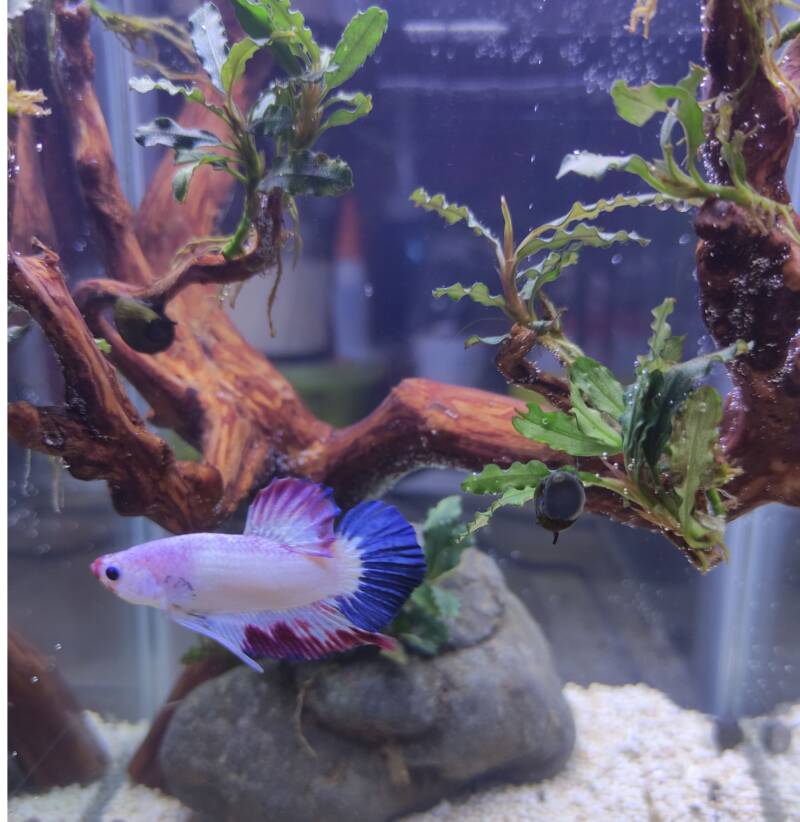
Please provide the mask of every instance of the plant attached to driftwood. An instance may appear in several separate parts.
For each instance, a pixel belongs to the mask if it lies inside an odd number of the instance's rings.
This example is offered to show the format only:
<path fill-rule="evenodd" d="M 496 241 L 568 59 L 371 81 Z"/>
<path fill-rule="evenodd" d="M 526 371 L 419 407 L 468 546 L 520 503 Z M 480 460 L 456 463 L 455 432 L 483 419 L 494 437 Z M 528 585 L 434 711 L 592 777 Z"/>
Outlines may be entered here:
<path fill-rule="evenodd" d="M 489 242 L 496 257 L 502 294 L 493 295 L 485 282 L 437 289 L 433 296 L 472 301 L 502 311 L 513 325 L 507 334 L 491 338 L 469 337 L 466 346 L 481 342 L 500 346 L 496 364 L 510 382 L 539 388 L 542 394 L 512 421 L 520 434 L 575 459 L 573 464 L 550 469 L 542 460 L 514 464 L 505 470 L 493 464 L 464 482 L 463 490 L 478 494 L 497 494 L 498 499 L 470 523 L 470 533 L 487 524 L 495 510 L 505 505 L 521 505 L 535 499 L 554 470 L 573 472 L 584 485 L 600 487 L 617 495 L 644 520 L 680 541 L 695 564 L 706 570 L 717 552 L 724 552 L 723 533 L 727 508 L 735 508 L 738 501 L 723 488 L 739 471 L 726 461 L 719 437 L 724 405 L 716 389 L 698 384 L 714 362 L 728 362 L 754 348 L 741 338 L 715 353 L 681 363 L 684 338 L 673 336 L 667 319 L 675 304 L 670 297 L 654 310 L 648 354 L 638 357 L 635 382 L 625 388 L 605 366 L 587 356 L 564 335 L 559 312 L 543 288 L 579 261 L 580 252 L 587 247 L 605 248 L 619 242 L 648 242 L 631 231 L 604 232 L 595 225 L 596 217 L 620 208 L 653 205 L 687 210 L 712 198 L 737 204 L 755 233 L 783 232 L 793 241 L 800 239 L 790 205 L 757 192 L 748 181 L 744 147 L 747 135 L 733 125 L 731 93 L 698 103 L 695 95 L 706 71 L 694 65 L 688 76 L 676 84 L 633 87 L 617 80 L 611 92 L 619 116 L 640 127 L 657 114 L 665 114 L 660 137 L 662 159 L 647 161 L 637 155 L 614 157 L 575 152 L 564 159 L 558 176 L 573 172 L 597 178 L 614 169 L 634 174 L 655 190 L 655 194 L 621 195 L 589 205 L 576 203 L 564 217 L 531 230 L 521 242 L 515 243 L 512 220 L 504 199 L 500 202 L 505 226 L 501 242 L 465 208 L 419 188 L 410 198 L 416 205 L 440 215 L 450 224 L 462 222 Z M 537 346 L 550 350 L 566 370 L 565 381 L 542 376 L 524 357 Z M 696 165 L 702 148 L 714 140 L 728 182 L 707 182 Z M 600 470 L 581 470 L 581 458 L 599 458 Z M 678 160 L 672 134 L 680 126 L 683 157 Z"/>
<path fill-rule="evenodd" d="M 174 122 L 181 128 L 214 132 L 216 145 L 193 147 L 216 156 L 190 173 L 191 183 L 184 206 L 175 206 L 172 157 L 163 159 L 137 214 L 123 197 L 107 130 L 93 85 L 95 65 L 87 36 L 92 13 L 82 4 L 55 0 L 54 39 L 57 83 L 38 82 L 56 119 L 65 126 L 76 174 L 35 175 L 41 161 L 64 142 L 64 129 L 49 132 L 41 157 L 34 147 L 37 136 L 19 129 L 15 152 L 31 158 L 13 179 L 14 207 L 36 204 L 42 222 L 19 229 L 9 258 L 9 297 L 41 326 L 64 372 L 65 403 L 48 408 L 15 401 L 9 407 L 9 433 L 22 446 L 62 459 L 79 479 L 106 479 L 116 509 L 126 515 L 145 515 L 173 532 L 208 531 L 223 522 L 275 475 L 300 475 L 332 487 L 341 506 L 386 488 L 387 482 L 424 465 L 486 471 L 486 482 L 515 464 L 583 471 L 603 480 L 586 488 L 586 509 L 640 527 L 667 527 L 667 536 L 697 565 L 713 565 L 724 556 L 720 546 L 707 547 L 718 527 L 717 496 L 728 520 L 767 502 L 800 505 L 800 245 L 784 181 L 798 119 L 797 98 L 790 86 L 800 75 L 798 39 L 780 37 L 784 51 L 776 53 L 764 3 L 753 0 L 707 2 L 704 25 L 703 189 L 685 162 L 675 161 L 676 176 L 662 150 L 664 181 L 695 185 L 698 284 L 704 320 L 721 351 L 745 340 L 750 349 L 725 362 L 733 385 L 718 424 L 719 402 L 693 381 L 708 363 L 680 364 L 678 345 L 665 327 L 668 304 L 660 309 L 650 349 L 640 364 L 628 401 L 613 376 L 586 358 L 563 333 L 555 306 L 547 306 L 546 283 L 583 245 L 609 242 L 593 222 L 607 207 L 531 237 L 529 250 L 509 233 L 497 262 L 505 277 L 499 297 L 514 321 L 508 337 L 498 342 L 498 367 L 511 380 L 544 395 L 553 409 L 526 409 L 519 399 L 415 378 L 401 382 L 370 415 L 350 426 L 335 430 L 312 414 L 270 362 L 247 345 L 219 304 L 218 289 L 277 265 L 273 252 L 282 246 L 284 204 L 294 195 L 291 154 L 317 151 L 313 141 L 328 117 L 350 118 L 365 103 L 341 100 L 338 112 L 324 107 L 340 94 L 332 83 L 348 72 L 344 58 L 319 49 L 319 76 L 303 24 L 284 0 L 235 3 L 245 35 L 271 53 L 281 72 L 264 99 L 264 67 L 251 60 L 232 97 L 242 116 L 236 127 L 264 156 L 264 180 L 280 169 L 251 227 L 240 231 L 241 247 L 222 252 L 230 238 L 174 257 L 195 239 L 214 235 L 218 216 L 230 202 L 232 188 L 249 179 L 222 118 L 205 104 L 225 108 L 227 94 L 221 70 L 235 50 L 240 59 L 251 46 L 234 47 L 218 62 L 221 90 L 208 80 L 165 79 L 199 89 L 206 104 L 189 100 Z M 113 278 L 82 281 L 71 291 L 56 252 L 30 240 L 65 201 L 60 186 L 76 185 L 91 218 L 104 268 Z M 107 311 L 119 297 L 169 308 L 175 339 L 167 349 L 154 355 L 132 349 L 119 334 Z M 158 747 L 177 700 L 228 665 L 226 660 L 206 659 L 187 666 L 130 768 L 135 780 L 159 785 Z M 116 373 L 123 373 L 152 407 L 151 422 L 173 430 L 199 452 L 197 461 L 182 461 L 135 409 Z M 608 460 L 602 451 L 582 457 L 525 434 L 551 437 L 544 419 L 566 427 L 571 443 L 607 440 Z M 545 374 L 525 357 L 537 343 L 562 353 L 568 378 Z M 250 116 L 259 97 L 278 123 L 272 136 L 252 132 Z M 662 425 L 659 392 L 671 386 L 684 400 L 668 426 Z M 690 432 L 706 443 L 714 459 L 691 464 Z M 659 103 L 678 124 L 685 93 L 671 93 Z M 542 240 L 562 236 L 565 245 L 543 244 L 537 257 L 533 247 Z M 615 480 L 627 485 L 629 494 L 605 486 Z M 687 190 L 649 196 L 686 198 Z M 662 183 L 657 164 L 644 169 Z M 643 425 L 626 423 L 628 408 Z M 774 82 L 777 64 L 786 80 Z"/>

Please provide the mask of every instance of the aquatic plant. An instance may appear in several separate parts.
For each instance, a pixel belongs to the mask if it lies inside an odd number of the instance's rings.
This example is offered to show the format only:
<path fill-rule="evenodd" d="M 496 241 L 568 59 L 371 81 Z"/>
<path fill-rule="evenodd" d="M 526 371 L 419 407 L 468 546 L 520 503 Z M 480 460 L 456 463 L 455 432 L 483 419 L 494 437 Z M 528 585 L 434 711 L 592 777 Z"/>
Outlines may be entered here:
<path fill-rule="evenodd" d="M 425 553 L 427 568 L 424 580 L 413 592 L 388 630 L 390 634 L 402 640 L 405 646 L 418 654 L 434 656 L 443 648 L 448 638 L 448 621 L 459 615 L 460 601 L 458 596 L 441 585 L 444 577 L 458 565 L 463 551 L 473 543 L 465 532 L 461 498 L 457 496 L 451 496 L 443 499 L 429 510 L 421 532 L 421 540 Z"/>
<path fill-rule="evenodd" d="M 433 295 L 459 301 L 465 298 L 503 312 L 512 325 L 508 333 L 490 338 L 468 337 L 466 347 L 481 343 L 500 346 L 495 364 L 511 383 L 541 390 L 541 396 L 511 422 L 520 434 L 575 459 L 575 465 L 559 465 L 552 469 L 539 459 L 502 470 L 493 464 L 463 482 L 465 492 L 499 495 L 489 509 L 476 515 L 468 529 L 469 534 L 486 525 L 497 510 L 506 505 L 522 505 L 536 498 L 544 480 L 556 471 L 573 471 L 586 486 L 598 486 L 621 497 L 643 520 L 679 539 L 698 566 L 707 568 L 709 551 L 722 547 L 725 509 L 719 490 L 736 474 L 723 458 L 718 429 L 722 416 L 722 399 L 714 388 L 696 385 L 715 362 L 726 362 L 749 349 L 742 339 L 723 350 L 681 363 L 684 338 L 674 336 L 667 320 L 676 302 L 670 297 L 654 310 L 648 354 L 638 357 L 635 382 L 625 388 L 604 365 L 587 356 L 564 332 L 559 311 L 544 289 L 577 263 L 585 247 L 606 248 L 621 242 L 648 243 L 633 231 L 605 232 L 593 223 L 599 215 L 625 207 L 682 205 L 679 199 L 660 195 L 622 195 L 590 205 L 575 203 L 565 216 L 532 229 L 520 243 L 515 243 L 512 219 L 504 199 L 501 203 L 504 225 L 502 243 L 467 209 L 419 189 L 410 196 L 415 204 L 444 218 L 450 224 L 462 222 L 489 243 L 496 256 L 502 294 L 492 295 L 488 285 L 479 281 L 466 288 L 460 283 L 435 290 Z M 538 345 L 551 351 L 565 368 L 567 380 L 544 376 L 524 357 Z M 595 458 L 596 470 L 578 470 L 582 458 Z"/>
<path fill-rule="evenodd" d="M 40 220 L 17 230 L 9 260 L 9 298 L 30 313 L 56 352 L 66 384 L 65 403 L 48 407 L 15 401 L 8 408 L 10 437 L 23 446 L 64 460 L 73 475 L 85 480 L 104 479 L 119 513 L 146 516 L 175 533 L 210 530 L 227 520 L 254 491 L 278 473 L 302 476 L 331 485 L 340 504 L 349 505 L 417 467 L 446 464 L 477 472 L 496 459 L 498 472 L 537 461 L 551 469 L 580 464 L 579 471 L 611 477 L 601 455 L 576 457 L 519 433 L 511 421 L 530 413 L 513 397 L 417 379 L 402 381 L 371 414 L 353 425 L 337 430 L 315 417 L 270 362 L 247 345 L 219 305 L 214 288 L 186 288 L 193 283 L 222 286 L 250 278 L 265 267 L 247 252 L 259 231 L 280 233 L 284 188 L 272 195 L 277 207 L 245 238 L 245 254 L 228 258 L 214 250 L 190 248 L 176 263 L 174 254 L 195 239 L 211 236 L 238 180 L 226 172 L 195 173 L 180 221 L 175 219 L 172 157 L 164 158 L 137 213 L 124 196 L 94 83 L 88 6 L 56 1 L 51 22 L 59 60 L 53 66 L 56 82 L 41 84 L 48 104 L 66 127 L 76 173 L 37 178 L 36 135 L 21 128 L 12 137 L 15 151 L 30 156 L 13 182 Z M 686 471 L 701 480 L 690 517 L 714 515 L 714 493 L 718 488 L 728 520 L 769 502 L 800 505 L 798 415 L 800 408 L 800 249 L 784 211 L 759 211 L 760 201 L 745 202 L 743 184 L 767 200 L 787 207 L 786 170 L 798 120 L 797 97 L 791 87 L 799 78 L 800 46 L 795 29 L 772 30 L 764 2 L 717 0 L 705 5 L 704 53 L 707 76 L 700 93 L 722 105 L 704 110 L 703 183 L 735 190 L 735 197 L 718 196 L 714 189 L 696 206 L 697 274 L 703 318 L 720 351 L 745 340 L 751 349 L 726 363 L 734 387 L 723 406 L 718 453 L 739 473 L 721 487 L 713 463 Z M 515 321 L 508 339 L 499 342 L 503 374 L 540 394 L 572 421 L 571 382 L 544 373 L 528 359 L 530 336 L 544 336 L 575 363 L 581 358 L 559 328 L 557 308 L 548 308 L 545 282 L 532 302 L 538 328 Z M 57 253 L 41 243 L 31 246 L 63 199 L 58 186 L 77 185 L 93 224 L 99 254 L 110 279 L 84 281 L 71 291 Z M 174 344 L 156 356 L 135 351 L 119 336 L 109 312 L 118 297 L 160 301 L 177 323 Z M 702 393 L 692 413 L 708 416 L 702 426 L 673 417 L 668 449 L 659 451 L 656 466 L 671 464 L 671 485 L 658 490 L 644 436 L 637 485 L 680 498 L 676 518 L 692 496 L 688 483 L 680 496 L 679 452 L 692 453 L 676 431 L 710 432 L 714 400 L 702 409 Z M 640 527 L 656 527 L 623 495 L 594 484 L 587 489 L 586 509 Z M 200 459 L 181 460 L 132 403 L 118 372 L 139 390 L 161 428 L 170 428 L 197 450 Z M 158 748 L 171 711 L 167 706 L 131 766 L 134 777 L 158 785 Z M 188 665 L 169 698 L 174 701 L 225 668 L 216 659 Z M 622 424 L 576 383 L 597 435 L 622 437 Z M 551 252 L 563 269 L 569 244 L 509 263 L 507 277 L 542 264 L 540 281 L 552 276 Z M 673 342 L 656 366 L 651 350 L 642 369 L 653 380 L 664 380 L 680 365 Z M 694 549 L 672 531 L 673 542 L 694 562 L 713 565 L 723 558 L 722 549 Z M 249 111 L 263 86 L 250 60 L 238 107 Z M 192 103 L 192 128 L 212 130 L 221 119 L 202 104 Z M 606 242 L 594 222 L 595 217 L 576 215 L 562 233 L 587 223 L 592 242 Z M 729 142 L 739 183 L 732 179 L 717 131 Z M 65 132 L 48 132 L 43 153 L 60 148 Z M 511 294 L 505 309 L 516 313 L 520 307 Z M 288 34 L 286 48 L 302 47 Z M 534 242 L 555 235 L 547 229 Z M 775 82 L 777 64 L 784 83 Z"/>

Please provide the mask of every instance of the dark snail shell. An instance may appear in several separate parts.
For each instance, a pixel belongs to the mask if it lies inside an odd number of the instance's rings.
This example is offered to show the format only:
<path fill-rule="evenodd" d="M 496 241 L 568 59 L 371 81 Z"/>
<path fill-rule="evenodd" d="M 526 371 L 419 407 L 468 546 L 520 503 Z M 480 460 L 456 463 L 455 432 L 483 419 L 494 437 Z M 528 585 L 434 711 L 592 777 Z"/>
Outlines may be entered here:
<path fill-rule="evenodd" d="M 142 353 L 151 354 L 163 352 L 170 347 L 175 337 L 175 323 L 161 311 L 143 301 L 125 297 L 115 300 L 113 314 L 117 330 L 122 338 L 131 348 Z"/>
<path fill-rule="evenodd" d="M 540 482 L 537 488 L 534 504 L 537 520 L 541 526 L 554 533 L 554 545 L 557 540 L 559 532 L 572 526 L 583 511 L 585 503 L 585 493 L 583 485 L 575 474 L 565 471 L 556 470 Z"/>

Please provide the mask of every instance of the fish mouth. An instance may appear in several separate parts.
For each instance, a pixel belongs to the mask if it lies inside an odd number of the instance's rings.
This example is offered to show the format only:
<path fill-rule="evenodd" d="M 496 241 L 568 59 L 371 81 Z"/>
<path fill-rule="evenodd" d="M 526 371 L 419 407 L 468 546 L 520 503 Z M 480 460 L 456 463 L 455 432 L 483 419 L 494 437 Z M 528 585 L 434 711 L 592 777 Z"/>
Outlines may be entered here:
<path fill-rule="evenodd" d="M 99 580 L 101 573 L 101 558 L 97 558 L 91 563 L 90 568 L 95 577 Z"/>

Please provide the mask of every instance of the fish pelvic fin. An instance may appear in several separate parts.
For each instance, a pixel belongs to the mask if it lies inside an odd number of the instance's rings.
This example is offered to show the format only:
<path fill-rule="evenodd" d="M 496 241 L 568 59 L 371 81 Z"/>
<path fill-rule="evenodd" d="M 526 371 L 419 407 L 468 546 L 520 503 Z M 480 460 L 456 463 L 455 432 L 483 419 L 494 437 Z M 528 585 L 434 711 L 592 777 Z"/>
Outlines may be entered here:
<path fill-rule="evenodd" d="M 273 541 L 290 550 L 311 555 L 332 557 L 331 545 L 335 539 L 334 522 L 341 511 L 333 500 L 332 490 L 320 485 L 296 478 L 284 478 L 275 480 L 257 494 L 248 511 L 244 534 L 259 536 Z"/>
<path fill-rule="evenodd" d="M 396 650 L 398 646 L 394 639 L 376 632 L 365 630 L 351 623 L 333 600 L 322 600 L 307 606 L 286 610 L 220 614 L 172 613 L 172 618 L 179 624 L 218 642 L 255 670 L 264 672 L 257 660 L 264 658 L 287 660 L 316 660 L 364 645 L 375 645 L 385 650 Z"/>
<path fill-rule="evenodd" d="M 396 508 L 376 500 L 360 504 L 346 513 L 337 527 L 338 544 L 344 543 L 346 548 L 356 554 L 360 563 L 360 572 L 355 590 L 336 597 L 336 602 L 342 613 L 355 627 L 367 631 L 379 631 L 390 623 L 413 591 L 423 580 L 426 570 L 425 559 L 414 529 Z"/>

